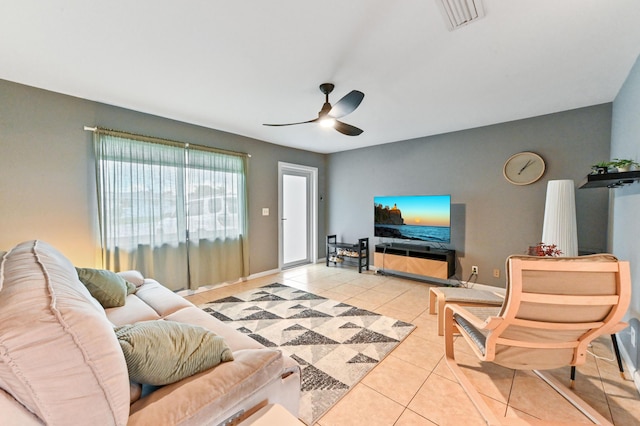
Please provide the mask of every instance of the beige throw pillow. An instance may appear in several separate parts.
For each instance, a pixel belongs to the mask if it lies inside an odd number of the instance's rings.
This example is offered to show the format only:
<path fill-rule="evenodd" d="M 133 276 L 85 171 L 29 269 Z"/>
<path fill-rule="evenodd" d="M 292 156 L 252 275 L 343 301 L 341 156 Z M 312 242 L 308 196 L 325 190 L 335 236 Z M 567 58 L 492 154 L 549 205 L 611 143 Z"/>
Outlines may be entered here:
<path fill-rule="evenodd" d="M 131 381 L 144 384 L 157 385 L 164 385 L 172 383 L 211 368 L 223 362 L 233 360 L 233 355 L 223 338 L 202 327 L 178 322 L 162 320 L 141 321 L 132 325 L 126 325 L 114 328 L 125 357 Z"/>

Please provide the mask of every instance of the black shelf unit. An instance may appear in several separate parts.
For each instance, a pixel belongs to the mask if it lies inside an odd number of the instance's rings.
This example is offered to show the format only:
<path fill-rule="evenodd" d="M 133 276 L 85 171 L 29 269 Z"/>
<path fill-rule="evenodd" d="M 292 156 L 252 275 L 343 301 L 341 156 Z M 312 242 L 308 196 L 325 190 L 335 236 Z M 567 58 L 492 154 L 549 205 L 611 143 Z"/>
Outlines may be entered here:
<path fill-rule="evenodd" d="M 640 180 L 640 170 L 634 170 L 636 171 L 621 172 L 597 174 L 588 174 L 579 187 L 579 189 L 588 188 L 599 188 L 603 187 L 610 188 L 617 188 L 627 184 L 630 184 L 636 181 Z"/>
<path fill-rule="evenodd" d="M 455 250 L 445 249 L 440 249 L 427 246 L 421 246 L 416 244 L 394 243 L 384 243 L 375 245 L 375 253 L 380 253 L 384 255 L 388 255 L 403 256 L 421 259 L 426 259 L 439 261 L 447 263 L 447 278 L 455 275 Z"/>
<path fill-rule="evenodd" d="M 358 239 L 358 243 L 351 243 L 337 242 L 337 235 L 327 235 L 326 266 L 329 266 L 330 262 L 334 264 L 334 266 L 338 264 L 356 265 L 360 274 L 363 269 L 369 270 L 369 238 L 362 238 Z"/>

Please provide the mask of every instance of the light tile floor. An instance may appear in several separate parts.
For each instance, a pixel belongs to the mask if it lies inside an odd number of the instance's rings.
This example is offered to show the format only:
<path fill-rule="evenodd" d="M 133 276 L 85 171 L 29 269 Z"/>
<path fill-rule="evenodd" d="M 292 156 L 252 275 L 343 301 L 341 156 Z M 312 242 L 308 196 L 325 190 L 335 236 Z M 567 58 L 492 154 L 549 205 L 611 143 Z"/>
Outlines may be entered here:
<path fill-rule="evenodd" d="M 437 336 L 436 316 L 428 313 L 428 284 L 397 278 L 376 275 L 371 271 L 360 274 L 353 268 L 340 266 L 336 267 L 317 264 L 289 270 L 273 275 L 195 293 L 185 297 L 197 305 L 271 283 L 278 282 L 415 324 L 417 328 L 386 358 L 317 422 L 316 426 L 351 425 L 381 426 L 462 425 L 480 425 L 484 423 L 467 396 L 457 383 L 444 362 L 444 338 Z M 461 339 L 456 341 L 456 357 L 470 379 L 496 414 L 522 424 L 547 424 L 554 421 L 590 424 L 589 420 L 532 373 L 511 370 L 488 363 L 480 363 Z M 595 340 L 591 351 L 603 359 L 590 355 L 586 365 L 578 368 L 575 392 L 616 425 L 640 425 L 640 398 L 633 382 L 620 377 L 608 337 Z M 569 367 L 552 372 L 555 376 L 568 385 Z"/>

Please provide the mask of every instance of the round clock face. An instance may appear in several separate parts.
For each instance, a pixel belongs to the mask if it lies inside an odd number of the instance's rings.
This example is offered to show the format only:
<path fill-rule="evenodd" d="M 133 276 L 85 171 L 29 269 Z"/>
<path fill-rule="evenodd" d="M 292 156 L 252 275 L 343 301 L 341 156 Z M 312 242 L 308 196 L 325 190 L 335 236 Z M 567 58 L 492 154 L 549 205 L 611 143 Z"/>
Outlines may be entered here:
<path fill-rule="evenodd" d="M 541 178 L 545 170 L 545 164 L 543 159 L 538 154 L 531 152 L 520 152 L 510 157 L 504 164 L 503 173 L 506 179 L 513 184 L 518 185 L 526 185 L 535 182 Z"/>

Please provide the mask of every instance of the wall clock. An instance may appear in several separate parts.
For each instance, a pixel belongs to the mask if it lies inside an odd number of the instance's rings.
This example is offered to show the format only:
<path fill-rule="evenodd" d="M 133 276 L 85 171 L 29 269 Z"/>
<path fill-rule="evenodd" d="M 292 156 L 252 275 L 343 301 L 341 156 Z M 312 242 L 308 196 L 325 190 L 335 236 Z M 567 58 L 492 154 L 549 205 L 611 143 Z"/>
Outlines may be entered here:
<path fill-rule="evenodd" d="M 533 183 L 540 179 L 544 173 L 545 169 L 545 163 L 542 157 L 533 152 L 521 152 L 513 155 L 508 159 L 506 161 L 503 168 L 504 177 L 511 183 L 517 185 L 525 185 Z"/>

